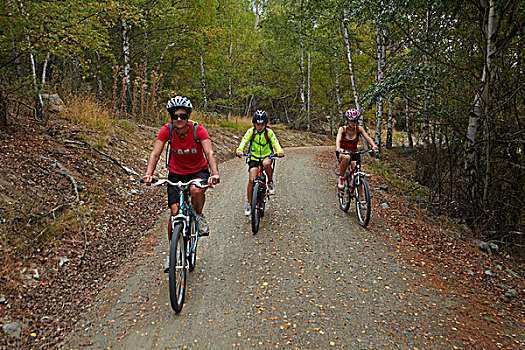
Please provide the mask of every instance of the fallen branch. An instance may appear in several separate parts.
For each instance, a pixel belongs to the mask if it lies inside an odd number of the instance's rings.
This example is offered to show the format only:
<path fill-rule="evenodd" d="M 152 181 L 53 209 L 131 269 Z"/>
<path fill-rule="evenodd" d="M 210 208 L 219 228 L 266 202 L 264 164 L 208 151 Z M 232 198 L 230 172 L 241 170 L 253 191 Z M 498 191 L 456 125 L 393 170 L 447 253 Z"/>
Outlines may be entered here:
<path fill-rule="evenodd" d="M 54 214 L 58 210 L 64 207 L 68 206 L 72 206 L 80 201 L 79 197 L 78 188 L 75 178 L 71 175 L 69 173 L 68 169 L 66 168 L 60 163 L 54 159 L 42 156 L 38 156 L 38 158 L 43 159 L 49 161 L 53 163 L 53 167 L 56 172 L 67 177 L 73 185 L 73 189 L 75 194 L 75 201 L 71 202 L 64 203 L 52 209 L 47 215 Z"/>
<path fill-rule="evenodd" d="M 59 141 L 68 144 L 72 144 L 85 146 L 90 148 L 99 154 L 111 160 L 117 166 L 125 171 L 127 175 L 138 175 L 134 170 L 124 166 L 119 163 L 116 159 L 105 153 L 92 146 L 92 145 L 87 142 L 83 141 L 75 141 L 66 140 L 62 141 Z"/>
<path fill-rule="evenodd" d="M 412 193 L 421 188 L 421 186 L 418 186 L 413 189 L 409 190 L 405 190 L 405 192 L 410 193 Z"/>
<path fill-rule="evenodd" d="M 75 213 L 79 221 L 81 226 L 82 226 L 84 239 L 84 245 L 83 252 L 80 258 L 78 265 L 79 268 L 82 264 L 84 260 L 85 255 L 87 250 L 87 235 L 85 226 L 82 219 L 80 217 L 76 211 L 75 212 Z"/>
<path fill-rule="evenodd" d="M 46 227 L 38 234 L 34 237 L 30 243 L 24 250 L 22 253 L 23 254 L 29 250 L 37 239 L 46 231 L 47 231 L 48 228 Z"/>

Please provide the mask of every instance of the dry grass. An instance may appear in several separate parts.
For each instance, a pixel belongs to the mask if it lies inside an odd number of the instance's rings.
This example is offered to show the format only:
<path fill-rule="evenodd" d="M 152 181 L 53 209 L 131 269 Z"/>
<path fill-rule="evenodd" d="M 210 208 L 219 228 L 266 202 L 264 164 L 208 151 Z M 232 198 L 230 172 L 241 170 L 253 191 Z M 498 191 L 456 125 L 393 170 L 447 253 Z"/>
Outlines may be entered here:
<path fill-rule="evenodd" d="M 252 117 L 236 116 L 232 116 L 229 121 L 225 115 L 215 114 L 207 114 L 197 110 L 193 110 L 191 115 L 191 119 L 202 124 L 207 125 L 215 125 L 224 126 L 237 129 L 241 129 L 246 130 L 253 126 Z M 280 130 L 286 130 L 288 129 L 285 125 L 278 123 L 280 124 L 269 124 L 268 126 L 273 129 Z"/>
<path fill-rule="evenodd" d="M 64 113 L 65 118 L 75 123 L 83 124 L 101 131 L 106 131 L 111 129 L 115 122 L 108 108 L 105 107 L 102 103 L 98 102 L 94 96 L 86 95 L 82 96 L 72 96 L 66 100 L 68 101 L 66 110 Z"/>

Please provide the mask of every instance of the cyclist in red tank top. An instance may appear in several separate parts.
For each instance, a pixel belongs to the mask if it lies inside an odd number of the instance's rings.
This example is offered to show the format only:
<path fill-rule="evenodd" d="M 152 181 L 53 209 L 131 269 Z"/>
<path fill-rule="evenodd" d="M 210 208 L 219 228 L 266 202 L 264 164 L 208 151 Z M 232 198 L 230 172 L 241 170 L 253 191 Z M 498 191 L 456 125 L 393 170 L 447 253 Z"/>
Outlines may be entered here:
<path fill-rule="evenodd" d="M 344 175 L 349 164 L 351 165 L 351 169 L 355 168 L 356 162 L 359 158 L 359 155 L 340 154 L 342 150 L 353 151 L 355 152 L 359 150 L 357 146 L 360 134 L 365 138 L 372 148 L 376 152 L 378 148 L 373 141 L 362 127 L 358 126 L 358 122 L 360 115 L 359 111 L 355 109 L 350 109 L 345 112 L 345 116 L 348 124 L 340 127 L 336 138 L 336 156 L 340 165 L 340 177 L 338 183 L 338 189 L 344 189 Z"/>

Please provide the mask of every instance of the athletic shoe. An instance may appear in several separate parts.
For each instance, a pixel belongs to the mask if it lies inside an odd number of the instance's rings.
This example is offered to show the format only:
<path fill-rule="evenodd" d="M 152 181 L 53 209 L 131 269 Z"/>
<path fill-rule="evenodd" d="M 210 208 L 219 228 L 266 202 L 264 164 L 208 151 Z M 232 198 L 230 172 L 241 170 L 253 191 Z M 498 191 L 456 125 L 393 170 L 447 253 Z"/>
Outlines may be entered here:
<path fill-rule="evenodd" d="M 274 195 L 275 193 L 275 186 L 273 181 L 270 181 L 268 184 L 269 193 L 270 195 Z"/>
<path fill-rule="evenodd" d="M 251 204 L 249 203 L 247 203 L 245 207 L 244 214 L 245 216 L 249 216 L 251 213 Z"/>
<path fill-rule="evenodd" d="M 196 221 L 198 228 L 198 235 L 201 236 L 208 236 L 209 234 L 209 227 L 204 215 L 200 215 L 196 214 Z"/>
<path fill-rule="evenodd" d="M 344 180 L 346 179 L 343 177 L 339 177 L 338 188 L 339 189 L 341 190 L 344 189 L 345 185 Z"/>

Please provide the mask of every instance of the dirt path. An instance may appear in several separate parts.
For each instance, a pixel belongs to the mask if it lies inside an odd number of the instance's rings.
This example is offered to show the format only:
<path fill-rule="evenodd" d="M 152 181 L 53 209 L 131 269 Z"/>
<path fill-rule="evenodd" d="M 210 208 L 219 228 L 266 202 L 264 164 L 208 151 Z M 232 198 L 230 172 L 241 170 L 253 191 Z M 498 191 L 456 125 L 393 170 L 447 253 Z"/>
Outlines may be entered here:
<path fill-rule="evenodd" d="M 166 217 L 162 217 L 143 252 L 131 261 L 124 262 L 118 275 L 93 304 L 93 310 L 80 321 L 61 347 L 89 349 L 114 348 L 145 349 L 192 348 L 201 349 L 250 348 L 327 348 L 368 349 L 387 348 L 410 349 L 418 348 L 449 349 L 462 346 L 461 334 L 454 333 L 454 325 L 446 320 L 453 302 L 432 288 L 424 285 L 425 273 L 403 263 L 400 252 L 384 239 L 358 226 L 353 211 L 348 215 L 339 210 L 335 199 L 335 178 L 332 172 L 316 165 L 315 153 L 322 148 L 297 148 L 286 150 L 286 158 L 277 161 L 276 168 L 277 193 L 271 200 L 257 236 L 251 234 L 249 219 L 243 215 L 247 169 L 243 161 L 237 159 L 221 164 L 222 184 L 208 193 L 205 211 L 211 228 L 211 235 L 200 240 L 195 272 L 189 274 L 187 298 L 182 312 L 178 315 L 169 308 L 167 277 L 160 269 L 167 249 L 165 234 Z M 376 217 L 372 217 L 370 226 L 375 229 L 381 226 Z"/>

